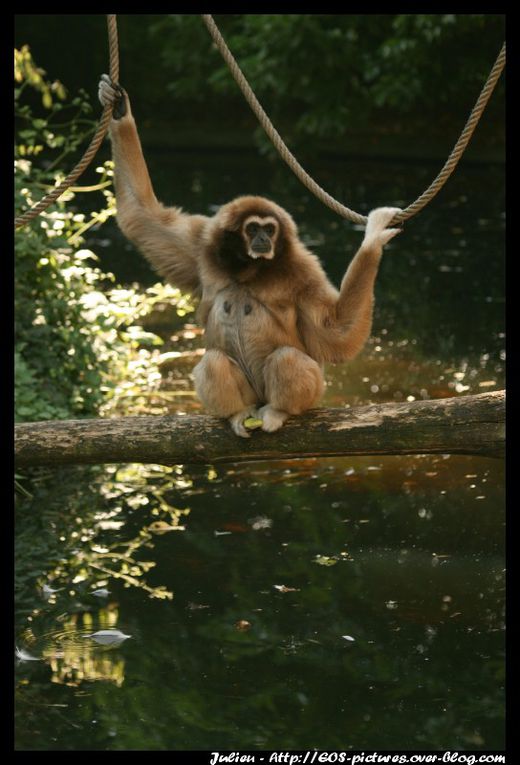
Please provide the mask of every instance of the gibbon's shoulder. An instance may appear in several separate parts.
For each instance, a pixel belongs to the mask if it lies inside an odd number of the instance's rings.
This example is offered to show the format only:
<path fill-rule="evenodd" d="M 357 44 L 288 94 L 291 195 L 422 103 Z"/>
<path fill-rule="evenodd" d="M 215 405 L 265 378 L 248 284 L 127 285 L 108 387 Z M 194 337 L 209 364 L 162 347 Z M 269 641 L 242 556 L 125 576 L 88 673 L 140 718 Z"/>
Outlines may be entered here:
<path fill-rule="evenodd" d="M 292 268 L 296 274 L 300 274 L 305 276 L 305 285 L 306 291 L 318 288 L 326 287 L 334 290 L 334 289 L 327 276 L 321 261 L 318 256 L 308 249 L 299 241 L 296 246 L 292 249 L 291 256 L 291 261 Z"/>

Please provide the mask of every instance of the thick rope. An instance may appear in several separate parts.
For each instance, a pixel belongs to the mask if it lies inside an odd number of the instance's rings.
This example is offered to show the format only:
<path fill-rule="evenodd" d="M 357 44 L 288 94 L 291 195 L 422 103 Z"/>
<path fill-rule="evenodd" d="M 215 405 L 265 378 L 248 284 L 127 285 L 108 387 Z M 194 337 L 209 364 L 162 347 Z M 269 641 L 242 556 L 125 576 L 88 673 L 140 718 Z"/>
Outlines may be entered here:
<path fill-rule="evenodd" d="M 77 179 L 87 167 L 97 152 L 108 130 L 112 114 L 112 106 L 105 106 L 100 121 L 91 142 L 80 161 L 66 178 L 54 189 L 26 212 L 15 219 L 15 229 L 23 226 L 46 209 L 64 193 Z M 110 58 L 110 77 L 116 84 L 119 80 L 119 69 L 118 40 L 116 15 L 107 15 Z"/>
<path fill-rule="evenodd" d="M 234 78 L 265 131 L 282 157 L 303 184 L 319 199 L 339 215 L 359 224 L 366 224 L 367 218 L 338 202 L 312 179 L 289 150 L 263 109 L 229 49 L 211 15 L 202 14 L 202 17 L 206 25 Z M 417 200 L 395 216 L 393 223 L 399 223 L 409 218 L 421 210 L 440 190 L 455 168 L 467 145 L 485 108 L 505 65 L 505 54 L 506 48 L 504 44 L 465 126 L 447 161 L 436 178 Z M 112 113 L 112 106 L 106 106 L 103 111 L 96 133 L 80 161 L 62 183 L 25 213 L 15 219 L 15 228 L 23 226 L 46 209 L 72 185 L 87 167 L 95 155 L 107 132 Z M 116 15 L 107 15 L 110 55 L 110 76 L 113 82 L 119 82 L 119 65 Z"/>
<path fill-rule="evenodd" d="M 215 43 L 247 101 L 270 139 L 282 158 L 289 166 L 298 178 L 316 197 L 339 215 L 359 224 L 366 224 L 367 217 L 359 214 L 340 203 L 315 182 L 304 169 L 289 150 L 262 107 L 228 47 L 211 15 L 201 14 L 203 19 Z M 469 141 L 483 112 L 504 67 L 506 46 L 505 42 L 478 99 L 459 138 L 441 171 L 424 193 L 414 202 L 395 216 L 393 224 L 403 222 L 421 210 L 440 190 L 455 168 Z"/>

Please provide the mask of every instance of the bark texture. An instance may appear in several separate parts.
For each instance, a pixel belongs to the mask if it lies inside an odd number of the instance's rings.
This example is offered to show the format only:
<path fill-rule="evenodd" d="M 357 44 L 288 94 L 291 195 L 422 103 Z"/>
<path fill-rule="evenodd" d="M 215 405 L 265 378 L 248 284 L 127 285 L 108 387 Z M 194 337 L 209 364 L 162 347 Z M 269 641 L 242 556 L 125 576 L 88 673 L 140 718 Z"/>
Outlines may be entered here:
<path fill-rule="evenodd" d="M 408 403 L 387 403 L 341 409 L 315 409 L 289 419 L 280 431 L 272 435 L 255 430 L 249 439 L 238 438 L 225 420 L 205 415 L 177 416 L 147 416 L 24 423 L 15 427 L 15 452 L 17 466 L 118 463 L 131 462 L 167 464 L 216 463 L 283 459 L 314 456 L 424 454 L 445 453 L 503 457 L 505 444 L 505 390 L 484 394 Z"/>

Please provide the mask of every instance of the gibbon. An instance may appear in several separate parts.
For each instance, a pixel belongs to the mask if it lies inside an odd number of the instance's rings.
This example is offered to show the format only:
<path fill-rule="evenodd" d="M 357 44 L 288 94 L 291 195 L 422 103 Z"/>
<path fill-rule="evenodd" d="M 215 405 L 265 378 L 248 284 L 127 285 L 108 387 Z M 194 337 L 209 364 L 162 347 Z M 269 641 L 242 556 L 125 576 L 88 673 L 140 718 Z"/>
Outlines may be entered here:
<path fill-rule="evenodd" d="M 103 74 L 98 87 L 101 105 L 114 104 L 110 130 L 114 163 L 118 223 L 125 236 L 140 249 L 155 269 L 167 281 L 199 298 L 198 319 L 205 327 L 205 354 L 194 369 L 195 389 L 207 412 L 228 419 L 237 436 L 251 436 L 243 423 L 249 416 L 261 419 L 263 431 L 276 432 L 290 415 L 296 415 L 316 405 L 324 390 L 323 363 L 350 360 L 362 349 L 371 331 L 375 280 L 384 245 L 401 230 L 387 227 L 399 208 L 382 207 L 370 212 L 363 242 L 344 275 L 339 292 L 329 281 L 317 257 L 303 245 L 291 215 L 275 203 L 259 196 L 241 196 L 222 206 L 213 217 L 186 213 L 179 207 L 163 207 L 154 194 L 127 93 Z"/>

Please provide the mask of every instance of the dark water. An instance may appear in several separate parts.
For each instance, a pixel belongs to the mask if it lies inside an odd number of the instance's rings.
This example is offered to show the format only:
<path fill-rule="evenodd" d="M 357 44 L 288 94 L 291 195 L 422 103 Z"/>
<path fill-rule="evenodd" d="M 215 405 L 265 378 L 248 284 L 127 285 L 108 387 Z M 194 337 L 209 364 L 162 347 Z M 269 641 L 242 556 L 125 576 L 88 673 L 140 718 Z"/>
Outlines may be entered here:
<path fill-rule="evenodd" d="M 21 505 L 17 517 L 17 647 L 35 658 L 16 662 L 17 744 L 18 749 L 359 749 L 501 749 L 504 744 L 504 521 L 503 466 L 499 460 L 448 456 L 314 459 L 198 468 L 130 465 L 41 471 L 32 500 Z M 374 334 L 364 354 L 352 364 L 328 369 L 327 405 L 442 397 L 494 390 L 504 387 L 503 178 L 499 166 L 468 166 L 459 170 L 439 197 L 386 250 L 378 282 Z M 363 234 L 307 196 L 284 168 L 242 155 L 165 157 L 151 154 L 150 162 L 161 198 L 202 213 L 240 193 L 264 193 L 287 207 L 337 284 Z M 380 204 L 405 205 L 427 186 L 438 167 L 340 161 L 321 165 L 318 179 L 327 189 L 363 213 Z M 155 281 L 146 266 L 107 225 L 88 243 L 121 280 Z M 197 412 L 187 366 L 164 382 L 169 411 Z M 132 637 L 113 645 L 102 645 L 87 635 L 114 628 Z M 43 583 L 59 590 L 42 598 Z M 99 587 L 111 590 L 107 596 L 90 594 Z"/>

